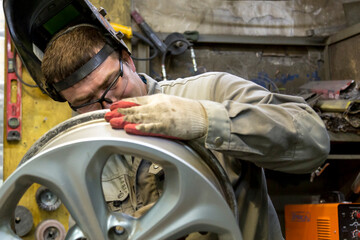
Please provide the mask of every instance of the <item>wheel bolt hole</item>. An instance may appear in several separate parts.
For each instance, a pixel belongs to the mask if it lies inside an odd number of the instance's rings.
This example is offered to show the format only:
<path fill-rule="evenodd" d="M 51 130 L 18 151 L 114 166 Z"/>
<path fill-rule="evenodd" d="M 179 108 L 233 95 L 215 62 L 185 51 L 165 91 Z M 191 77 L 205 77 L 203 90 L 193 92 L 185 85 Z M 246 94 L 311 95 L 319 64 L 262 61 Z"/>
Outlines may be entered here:
<path fill-rule="evenodd" d="M 122 226 L 116 226 L 112 229 L 114 229 L 114 233 L 117 235 L 121 235 L 124 234 L 125 230 Z"/>

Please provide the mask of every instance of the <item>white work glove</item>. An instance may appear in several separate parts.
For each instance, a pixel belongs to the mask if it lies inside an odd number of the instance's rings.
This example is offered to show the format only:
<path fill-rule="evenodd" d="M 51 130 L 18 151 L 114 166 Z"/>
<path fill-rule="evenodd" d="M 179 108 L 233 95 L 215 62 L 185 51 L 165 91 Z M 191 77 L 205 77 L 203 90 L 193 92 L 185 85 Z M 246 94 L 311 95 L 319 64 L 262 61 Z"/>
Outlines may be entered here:
<path fill-rule="evenodd" d="M 110 106 L 111 112 L 106 113 L 105 118 L 113 128 L 119 129 L 123 129 L 128 133 L 143 135 L 156 136 L 175 139 L 188 140 L 199 138 L 205 135 L 207 131 L 207 118 L 206 113 L 202 105 L 199 101 L 169 95 L 159 94 L 124 99 L 114 103 Z"/>

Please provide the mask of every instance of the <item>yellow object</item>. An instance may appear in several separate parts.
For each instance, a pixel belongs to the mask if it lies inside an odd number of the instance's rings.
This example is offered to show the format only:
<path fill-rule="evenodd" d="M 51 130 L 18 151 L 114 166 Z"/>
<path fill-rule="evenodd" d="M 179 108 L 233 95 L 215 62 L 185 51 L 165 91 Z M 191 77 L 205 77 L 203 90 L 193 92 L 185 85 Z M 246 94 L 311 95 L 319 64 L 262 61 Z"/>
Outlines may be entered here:
<path fill-rule="evenodd" d="M 29 148 L 45 133 L 56 125 L 66 120 L 71 117 L 71 110 L 66 103 L 61 103 L 53 101 L 46 95 L 42 93 L 40 89 L 23 86 L 22 93 L 22 118 L 21 122 L 22 126 L 22 136 L 20 142 L 10 142 L 6 141 L 6 136 L 4 136 L 4 179 L 6 179 L 17 167 L 20 161 Z M 36 203 L 35 194 L 39 186 L 38 184 L 34 184 L 29 188 L 20 201 L 19 204 L 27 208 L 32 212 L 34 223 L 33 228 L 29 234 L 22 238 L 26 240 L 34 239 L 35 228 L 43 219 L 56 219 L 62 223 L 67 231 L 68 225 L 69 214 L 63 204 L 60 208 L 53 212 L 47 212 L 39 209 Z M 23 70 L 23 81 L 34 84 L 27 71 Z"/>
<path fill-rule="evenodd" d="M 318 204 L 310 204 L 288 205 L 285 206 L 285 228 L 286 240 L 329 240 L 352 239 L 360 239 L 360 230 L 358 230 L 358 226 L 360 223 L 360 204 L 352 203 L 320 203 Z"/>
<path fill-rule="evenodd" d="M 22 109 L 21 128 L 21 137 L 20 141 L 15 141 L 7 142 L 6 129 L 3 132 L 5 133 L 3 137 L 4 141 L 3 160 L 3 175 L 5 180 L 17 167 L 20 161 L 29 148 L 45 133 L 53 127 L 71 117 L 72 113 L 70 109 L 66 103 L 60 103 L 52 101 L 47 95 L 43 94 L 39 88 L 32 88 L 22 85 L 21 107 Z M 52 212 L 47 212 L 39 209 L 36 202 L 35 195 L 39 185 L 37 184 L 33 184 L 22 197 L 18 204 L 23 206 L 31 211 L 33 218 L 33 225 L 31 231 L 21 239 L 27 240 L 34 239 L 34 234 L 36 226 L 44 219 L 57 219 L 68 230 L 68 224 L 69 214 L 63 204 L 60 208 Z M 17 90 L 17 81 L 11 81 L 11 102 L 16 102 Z M 22 71 L 22 78 L 26 83 L 34 84 L 34 83 L 26 70 Z M 4 104 L 4 122 L 6 122 L 6 104 Z M 5 91 L 8 89 L 4 86 Z M 4 72 L 8 72 L 6 68 Z M 6 123 L 3 127 L 6 128 Z"/>
<path fill-rule="evenodd" d="M 129 39 L 133 38 L 131 37 L 133 36 L 131 27 L 126 26 L 111 22 L 112 23 L 110 23 L 112 27 L 113 27 L 115 31 L 120 31 Z"/>
<path fill-rule="evenodd" d="M 351 100 L 342 99 L 338 100 L 319 100 L 316 104 L 316 106 L 325 112 L 343 112 L 348 111 L 350 106 L 354 103 L 356 102 L 360 102 L 360 101 L 355 100 Z"/>
<path fill-rule="evenodd" d="M 111 19 L 111 22 L 116 23 L 121 23 L 125 26 L 130 26 L 131 22 L 131 17 L 130 13 L 131 9 L 131 5 L 132 1 L 126 0 L 91 0 L 92 4 L 93 4 L 98 8 L 102 7 L 106 10 L 107 14 L 106 17 L 107 19 Z M 127 35 L 125 39 L 124 40 L 128 47 L 131 52 L 131 43 L 127 37 Z M 128 36 L 132 36 L 132 33 L 131 35 Z"/>
<path fill-rule="evenodd" d="M 37 88 L 30 88 L 23 85 L 22 90 L 22 137 L 20 142 L 7 142 L 4 135 L 3 166 L 4 180 L 17 168 L 20 161 L 29 148 L 43 135 L 49 130 L 58 124 L 68 119 L 72 116 L 72 112 L 67 103 L 55 102 Z M 38 184 L 33 184 L 22 197 L 19 204 L 29 209 L 33 216 L 33 227 L 30 233 L 22 238 L 24 240 L 31 240 L 35 239 L 35 229 L 41 221 L 48 219 L 57 219 L 68 231 L 69 214 L 63 203 L 57 211 L 49 212 L 39 209 L 36 203 L 35 196 L 37 190 L 39 186 Z M 126 14 L 130 11 L 130 1 L 122 0 L 117 1 L 107 0 L 94 0 L 93 5 L 102 6 L 109 11 L 109 15 L 113 18 L 115 22 L 122 22 L 126 24 L 130 24 L 130 14 Z M 25 69 L 22 76 L 24 82 L 35 84 Z M 121 30 L 127 37 L 132 38 L 132 33 L 131 28 L 126 27 Z M 7 109 L 4 109 L 4 117 L 5 119 Z M 4 133 L 6 133 L 4 128 Z"/>

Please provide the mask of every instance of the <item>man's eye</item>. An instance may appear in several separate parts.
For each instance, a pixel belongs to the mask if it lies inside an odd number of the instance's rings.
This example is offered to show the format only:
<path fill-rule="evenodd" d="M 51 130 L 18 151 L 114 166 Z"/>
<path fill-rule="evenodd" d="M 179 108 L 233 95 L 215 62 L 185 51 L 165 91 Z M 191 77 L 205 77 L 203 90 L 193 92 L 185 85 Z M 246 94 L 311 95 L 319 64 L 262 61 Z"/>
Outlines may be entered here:
<path fill-rule="evenodd" d="M 110 90 L 112 90 L 116 88 L 116 84 L 116 83 L 112 85 L 114 86 L 111 86 Z"/>
<path fill-rule="evenodd" d="M 93 104 L 91 103 L 97 100 L 97 98 L 96 100 L 93 96 L 93 98 L 88 98 L 88 99 L 76 102 L 76 104 L 72 104 L 75 106 L 88 105 L 88 104 L 91 105 Z"/>
<path fill-rule="evenodd" d="M 101 109 L 101 105 L 98 103 L 93 103 L 95 104 L 91 104 L 89 105 L 84 107 L 84 110 L 89 111 L 91 111 Z"/>
<path fill-rule="evenodd" d="M 93 100 L 89 99 L 87 99 L 85 100 L 76 102 L 76 104 L 73 104 L 77 106 L 86 104 L 91 102 Z"/>

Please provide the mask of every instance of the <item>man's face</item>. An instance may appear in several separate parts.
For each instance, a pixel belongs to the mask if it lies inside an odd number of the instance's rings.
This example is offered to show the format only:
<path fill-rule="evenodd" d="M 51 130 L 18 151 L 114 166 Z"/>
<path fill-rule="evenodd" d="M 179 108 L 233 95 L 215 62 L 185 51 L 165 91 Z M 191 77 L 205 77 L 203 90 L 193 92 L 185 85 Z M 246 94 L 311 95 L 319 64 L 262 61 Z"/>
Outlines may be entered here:
<path fill-rule="evenodd" d="M 71 106 L 79 106 L 100 99 L 108 88 L 108 91 L 105 96 L 106 99 L 111 101 L 104 101 L 101 103 L 97 102 L 77 109 L 77 113 L 83 113 L 101 109 L 104 108 L 108 109 L 112 103 L 120 100 L 124 98 L 142 96 L 147 94 L 147 90 L 146 86 L 135 71 L 135 67 L 133 62 L 129 55 L 125 53 L 122 54 L 123 76 L 119 76 L 120 68 L 120 61 L 117 54 L 113 53 L 97 68 L 90 74 L 88 76 L 71 87 L 60 92 Z M 114 86 L 110 86 L 113 82 Z"/>

